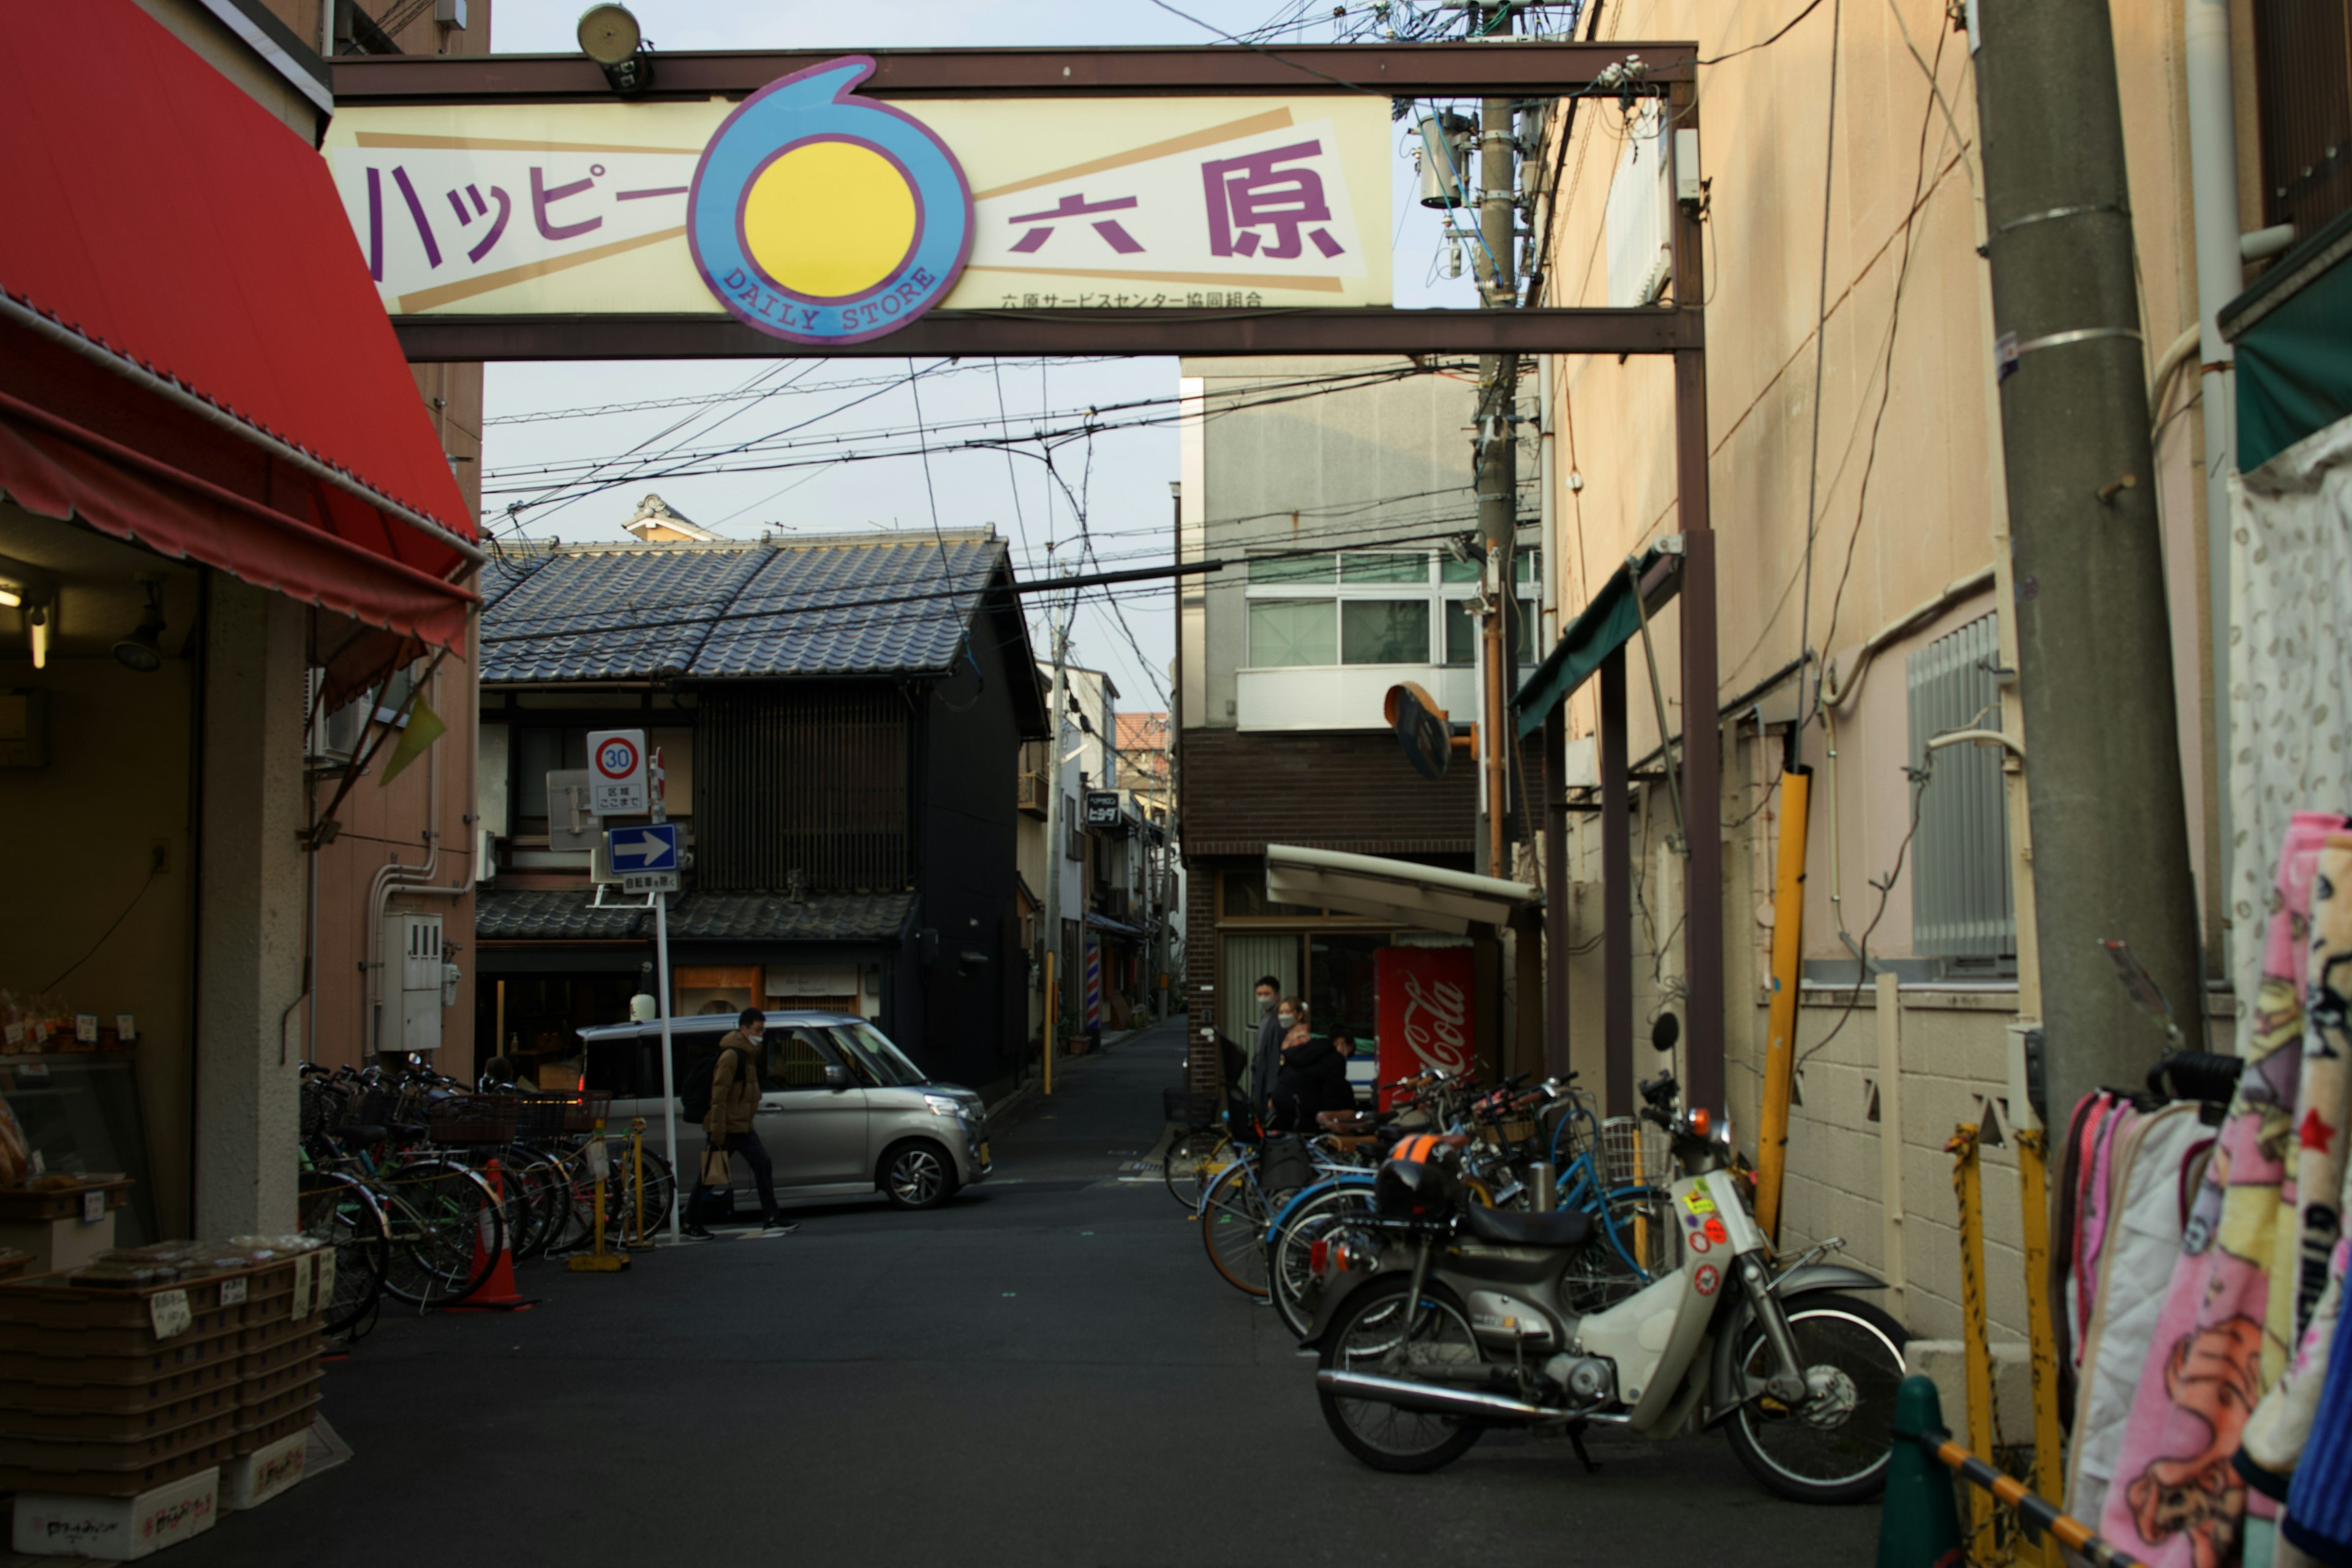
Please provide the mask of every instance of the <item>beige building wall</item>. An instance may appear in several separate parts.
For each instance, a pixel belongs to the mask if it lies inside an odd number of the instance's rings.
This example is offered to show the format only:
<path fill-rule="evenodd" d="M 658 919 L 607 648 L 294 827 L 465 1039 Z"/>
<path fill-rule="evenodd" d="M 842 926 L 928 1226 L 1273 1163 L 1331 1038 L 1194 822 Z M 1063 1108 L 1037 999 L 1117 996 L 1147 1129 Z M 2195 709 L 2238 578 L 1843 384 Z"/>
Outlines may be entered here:
<path fill-rule="evenodd" d="M 1851 959 L 1840 927 L 1880 959 L 1912 955 L 1906 655 L 1996 606 L 1987 572 L 2005 528 L 1971 61 L 1940 0 L 1822 9 L 1766 47 L 1786 9 L 1633 0 L 1601 12 L 1601 39 L 1695 38 L 1703 57 L 1696 113 L 1709 204 L 1706 241 L 1708 417 L 1723 701 L 1766 688 L 1766 708 L 1724 714 L 1728 1078 L 1735 1130 L 1756 1124 L 1782 739 L 1769 700 L 1776 686 L 1785 723 L 1801 651 L 1817 649 L 1854 693 L 1825 725 L 1806 726 L 1804 759 L 1815 768 L 1803 952 L 1808 960 Z M 2016 1012 L 2013 984 L 1907 984 L 1885 1021 L 1871 988 L 1808 986 L 1799 1025 L 1801 1102 L 1792 1125 L 1784 1242 L 1843 1236 L 1854 1258 L 1904 1281 L 1903 1314 L 1917 1332 L 1946 1337 L 1958 1331 L 1957 1213 L 1944 1142 L 1987 1100 L 2008 1127 L 2005 1027 Z M 1555 433 L 1556 592 L 1570 615 L 1631 554 L 1677 531 L 1671 369 L 1664 360 L 1565 357 L 1554 363 L 1546 427 Z M 2196 320 L 2179 6 L 2113 5 L 2137 234 L 2149 363 Z M 2158 418 L 2158 462 L 2193 858 L 2203 878 L 2211 774 L 2205 753 L 2202 471 L 2193 375 L 2174 384 Z M 1563 153 L 1557 112 L 1538 167 L 1556 168 L 1546 304 L 1608 304 L 1611 187 L 1643 172 L 1613 101 L 1580 103 Z M 1634 848 L 1637 1018 L 1685 1005 L 1679 974 L 1679 863 L 1666 848 L 1666 803 L 1641 800 Z M 1990 1310 L 2000 1334 L 2022 1334 L 2023 1300 L 2013 1147 L 1986 1152 Z M 1570 862 L 1580 883 L 1572 944 L 1600 935 L 1599 819 L 1580 816 Z M 1574 960 L 1570 1003 L 1580 1052 L 1600 1057 L 1601 953 Z M 1682 728 L 1675 608 L 1654 626 L 1669 726 Z M 1638 656 L 1628 665 L 1633 758 L 1657 745 L 1646 674 Z M 1598 694 L 1589 686 L 1570 705 L 1570 736 L 1592 733 Z M 1886 629 L 1915 621 L 1857 675 L 1856 650 Z"/>

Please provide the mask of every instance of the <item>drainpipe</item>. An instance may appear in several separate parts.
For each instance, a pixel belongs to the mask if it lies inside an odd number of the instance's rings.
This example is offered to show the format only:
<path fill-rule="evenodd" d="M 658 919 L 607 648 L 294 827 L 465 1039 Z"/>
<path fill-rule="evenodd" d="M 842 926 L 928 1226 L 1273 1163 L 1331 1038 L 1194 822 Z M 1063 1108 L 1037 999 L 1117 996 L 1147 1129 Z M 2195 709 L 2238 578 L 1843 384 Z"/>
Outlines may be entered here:
<path fill-rule="evenodd" d="M 429 747 L 428 795 L 425 835 L 428 847 L 426 859 L 414 868 L 394 861 L 378 868 L 372 879 L 368 895 L 367 962 L 368 989 L 367 1050 L 381 1054 L 383 1047 L 383 975 L 386 963 L 383 931 L 394 893 L 457 899 L 470 890 L 464 882 L 453 887 L 433 885 L 439 855 L 441 795 L 440 743 Z M 436 669 L 431 684 L 432 705 L 438 710 L 440 677 Z"/>
<path fill-rule="evenodd" d="M 2185 52 L 2202 379 L 2210 679 L 2207 699 L 2211 713 L 2217 863 L 2206 868 L 2213 885 L 2205 900 L 2209 910 L 2229 908 L 2232 824 L 2230 794 L 2231 721 L 2229 640 L 2231 585 L 2228 479 L 2235 466 L 2233 353 L 2218 330 L 2217 312 L 2243 288 L 2228 0 L 2185 0 Z M 2207 931 L 2208 972 L 2226 946 L 2221 931 Z"/>
<path fill-rule="evenodd" d="M 1554 354 L 1538 354 L 1538 486 L 1540 529 L 1539 623 L 1542 634 L 1536 658 L 1548 653 L 1559 637 L 1560 604 L 1556 586 L 1559 575 L 1555 483 Z"/>

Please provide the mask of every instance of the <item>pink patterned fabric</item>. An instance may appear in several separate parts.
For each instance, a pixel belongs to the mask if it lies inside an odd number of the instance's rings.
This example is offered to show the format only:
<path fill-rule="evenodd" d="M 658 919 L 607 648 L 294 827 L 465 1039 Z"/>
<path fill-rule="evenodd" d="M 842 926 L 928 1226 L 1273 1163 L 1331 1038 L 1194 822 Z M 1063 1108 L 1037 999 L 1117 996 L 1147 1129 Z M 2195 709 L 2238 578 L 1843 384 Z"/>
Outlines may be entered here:
<path fill-rule="evenodd" d="M 2248 1487 L 2231 1463 L 2246 1420 L 2284 1363 L 2286 1345 L 2267 1342 L 2271 1270 L 2287 1218 L 2280 1200 L 2294 1143 L 2294 1125 L 2303 1045 L 2303 986 L 2312 887 L 2322 844 L 2345 820 L 2325 813 L 2297 815 L 2282 847 L 2262 982 L 2240 1049 L 2245 1067 L 2189 1218 L 2180 1256 L 2158 1321 L 2099 1529 L 2111 1542 L 2157 1568 L 2222 1568 L 2237 1560 L 2249 1507 Z M 2256 1499 L 2261 1515 L 2273 1511 L 2266 1499 Z"/>

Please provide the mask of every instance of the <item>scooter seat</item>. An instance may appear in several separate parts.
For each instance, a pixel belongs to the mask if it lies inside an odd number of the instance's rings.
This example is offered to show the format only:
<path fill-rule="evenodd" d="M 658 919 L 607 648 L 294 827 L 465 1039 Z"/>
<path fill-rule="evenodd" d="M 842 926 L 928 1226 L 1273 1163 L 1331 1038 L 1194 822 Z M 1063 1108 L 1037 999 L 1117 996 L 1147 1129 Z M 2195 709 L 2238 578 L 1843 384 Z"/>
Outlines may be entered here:
<path fill-rule="evenodd" d="M 1348 1136 L 1365 1136 L 1372 1132 L 1380 1124 L 1376 1118 L 1353 1111 L 1339 1110 L 1324 1110 L 1317 1113 L 1317 1124 L 1319 1130 L 1327 1133 Z"/>
<path fill-rule="evenodd" d="M 1496 1245 L 1566 1248 L 1584 1246 L 1591 1240 L 1595 1228 L 1591 1215 L 1579 1210 L 1538 1214 L 1474 1205 L 1465 1210 L 1464 1229 L 1473 1238 Z"/>

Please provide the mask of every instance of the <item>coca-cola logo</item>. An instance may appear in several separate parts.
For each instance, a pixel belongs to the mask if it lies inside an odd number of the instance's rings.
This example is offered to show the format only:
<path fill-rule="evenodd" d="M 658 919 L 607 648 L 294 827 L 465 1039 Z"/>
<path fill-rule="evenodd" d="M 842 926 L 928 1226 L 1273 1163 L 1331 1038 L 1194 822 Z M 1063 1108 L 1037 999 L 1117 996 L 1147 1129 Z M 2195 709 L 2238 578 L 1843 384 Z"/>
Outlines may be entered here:
<path fill-rule="evenodd" d="M 1402 976 L 1405 1003 L 1402 1017 L 1402 1032 L 1406 1044 L 1421 1063 L 1453 1073 L 1464 1073 L 1472 1063 L 1472 1053 L 1465 1029 L 1468 1007 L 1465 987 L 1435 979 L 1425 984 L 1420 976 L 1408 972 Z"/>

